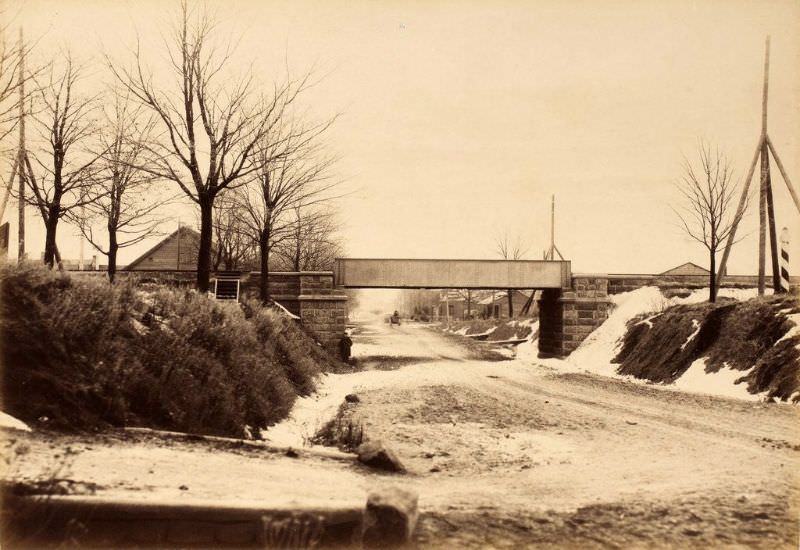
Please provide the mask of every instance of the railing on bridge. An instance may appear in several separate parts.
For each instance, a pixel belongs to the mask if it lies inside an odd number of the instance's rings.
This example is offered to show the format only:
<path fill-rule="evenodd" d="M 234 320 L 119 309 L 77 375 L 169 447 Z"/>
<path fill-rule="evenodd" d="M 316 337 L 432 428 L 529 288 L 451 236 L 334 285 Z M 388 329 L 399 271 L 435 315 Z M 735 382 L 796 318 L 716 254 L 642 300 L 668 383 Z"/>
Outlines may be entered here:
<path fill-rule="evenodd" d="M 336 258 L 334 276 L 336 286 L 351 288 L 402 288 L 415 289 L 421 288 L 440 289 L 454 288 L 461 289 L 522 289 L 569 288 L 571 283 L 571 265 L 569 261 L 521 260 L 465 260 L 427 259 L 390 259 Z"/>

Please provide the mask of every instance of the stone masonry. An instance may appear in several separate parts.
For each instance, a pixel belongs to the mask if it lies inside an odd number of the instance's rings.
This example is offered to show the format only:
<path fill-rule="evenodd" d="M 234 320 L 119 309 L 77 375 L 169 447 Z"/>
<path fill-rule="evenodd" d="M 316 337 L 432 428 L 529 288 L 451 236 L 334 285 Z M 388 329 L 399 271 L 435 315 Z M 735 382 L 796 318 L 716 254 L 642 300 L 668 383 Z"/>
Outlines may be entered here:
<path fill-rule="evenodd" d="M 590 333 L 607 319 L 609 307 L 608 290 L 608 278 L 591 277 L 573 277 L 571 289 L 548 289 L 543 291 L 539 304 L 540 327 L 539 338 L 539 357 L 565 357 L 575 350 Z"/>
<path fill-rule="evenodd" d="M 340 340 L 344 337 L 347 317 L 347 297 L 344 292 L 334 286 L 333 272 L 270 272 L 269 286 L 272 299 L 300 318 L 301 323 L 308 332 L 331 353 L 338 354 Z M 241 278 L 242 295 L 257 295 L 260 272 L 250 272 Z"/>

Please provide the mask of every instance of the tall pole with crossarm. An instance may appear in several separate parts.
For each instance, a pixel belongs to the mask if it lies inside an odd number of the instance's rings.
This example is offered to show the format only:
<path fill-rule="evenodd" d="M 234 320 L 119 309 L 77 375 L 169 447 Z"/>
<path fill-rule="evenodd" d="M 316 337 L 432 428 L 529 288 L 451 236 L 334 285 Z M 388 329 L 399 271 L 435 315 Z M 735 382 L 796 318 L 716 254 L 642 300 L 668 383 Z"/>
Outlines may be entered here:
<path fill-rule="evenodd" d="M 767 131 L 767 116 L 769 69 L 770 39 L 768 35 L 765 47 L 764 76 L 762 99 L 762 127 L 755 153 L 745 180 L 734 223 L 727 240 L 716 278 L 718 288 L 725 275 L 727 262 L 732 245 L 735 241 L 736 230 L 747 201 L 747 196 L 757 161 L 761 160 L 761 174 L 759 192 L 759 255 L 758 286 L 759 294 L 763 294 L 765 289 L 765 256 L 767 232 L 768 227 L 771 247 L 773 289 L 776 293 L 782 291 L 780 276 L 780 263 L 778 257 L 778 246 L 776 237 L 774 205 L 771 183 L 769 158 L 770 153 L 778 168 L 799 213 L 800 211 L 800 201 L 770 138 Z"/>

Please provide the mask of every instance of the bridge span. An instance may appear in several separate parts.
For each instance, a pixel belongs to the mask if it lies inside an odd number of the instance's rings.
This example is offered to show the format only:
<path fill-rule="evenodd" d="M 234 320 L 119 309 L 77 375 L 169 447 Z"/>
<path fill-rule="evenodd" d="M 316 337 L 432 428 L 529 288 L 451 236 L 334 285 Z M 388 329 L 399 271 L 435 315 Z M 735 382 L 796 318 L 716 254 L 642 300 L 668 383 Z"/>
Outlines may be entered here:
<path fill-rule="evenodd" d="M 392 259 L 336 258 L 334 272 L 336 286 L 347 288 L 446 289 L 556 289 L 569 288 L 571 284 L 571 265 L 569 261 L 525 260 L 411 259 Z"/>

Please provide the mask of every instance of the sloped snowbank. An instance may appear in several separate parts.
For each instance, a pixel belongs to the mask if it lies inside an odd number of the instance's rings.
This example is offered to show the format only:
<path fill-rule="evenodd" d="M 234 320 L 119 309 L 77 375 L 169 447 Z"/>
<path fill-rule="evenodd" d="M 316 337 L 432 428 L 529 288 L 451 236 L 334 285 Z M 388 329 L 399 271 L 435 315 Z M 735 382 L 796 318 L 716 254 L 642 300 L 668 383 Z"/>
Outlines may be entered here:
<path fill-rule="evenodd" d="M 517 354 L 517 360 L 533 362 L 567 372 L 587 372 L 645 383 L 647 382 L 636 378 L 617 374 L 620 365 L 611 362 L 619 351 L 626 333 L 628 322 L 637 316 L 649 313 L 654 314 L 641 322 L 648 324 L 662 311 L 674 305 L 701 303 L 707 299 L 709 289 L 696 289 L 687 297 L 665 297 L 658 287 L 644 287 L 633 291 L 610 296 L 610 300 L 614 305 L 607 320 L 590 334 L 584 342 L 566 359 L 538 359 L 538 340 L 531 340 L 520 345 Z M 728 369 L 708 374 L 703 371 L 704 361 L 695 365 L 684 376 L 689 375 L 686 381 L 664 386 L 692 392 L 736 397 L 759 400 L 761 396 L 748 393 L 744 384 L 733 386 L 733 381 L 744 376 L 747 372 Z M 757 297 L 757 289 L 720 289 L 719 296 L 741 300 Z"/>

